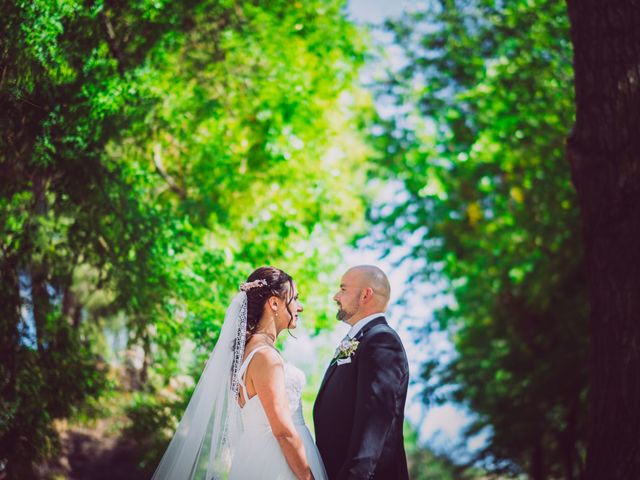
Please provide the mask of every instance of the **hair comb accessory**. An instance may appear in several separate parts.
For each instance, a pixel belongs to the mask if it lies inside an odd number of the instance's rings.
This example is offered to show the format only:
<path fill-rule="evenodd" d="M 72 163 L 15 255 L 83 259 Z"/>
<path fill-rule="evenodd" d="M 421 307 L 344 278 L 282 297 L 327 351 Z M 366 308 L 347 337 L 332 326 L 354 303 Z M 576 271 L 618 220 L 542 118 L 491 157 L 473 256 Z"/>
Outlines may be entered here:
<path fill-rule="evenodd" d="M 262 279 L 260 279 L 250 282 L 245 282 L 240 285 L 240 290 L 246 292 L 254 288 L 258 288 L 260 287 L 267 286 L 268 284 L 266 280 Z"/>

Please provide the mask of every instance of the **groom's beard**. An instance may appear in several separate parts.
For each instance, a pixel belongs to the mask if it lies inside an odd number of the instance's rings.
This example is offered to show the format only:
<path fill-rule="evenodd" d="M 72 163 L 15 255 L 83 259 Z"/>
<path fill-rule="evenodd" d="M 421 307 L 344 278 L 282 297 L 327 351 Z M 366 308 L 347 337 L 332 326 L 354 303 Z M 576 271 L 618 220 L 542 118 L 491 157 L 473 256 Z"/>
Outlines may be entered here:
<path fill-rule="evenodd" d="M 351 313 L 344 309 L 340 306 L 338 306 L 338 311 L 336 314 L 336 319 L 340 321 L 345 321 L 352 317 L 354 313 Z"/>

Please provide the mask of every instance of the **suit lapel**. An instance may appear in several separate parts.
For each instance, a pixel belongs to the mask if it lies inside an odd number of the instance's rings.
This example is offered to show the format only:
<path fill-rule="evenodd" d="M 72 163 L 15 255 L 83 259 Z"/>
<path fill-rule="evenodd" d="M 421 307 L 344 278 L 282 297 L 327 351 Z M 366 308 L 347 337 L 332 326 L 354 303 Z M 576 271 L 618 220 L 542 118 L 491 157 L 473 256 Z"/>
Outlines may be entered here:
<path fill-rule="evenodd" d="M 376 318 L 370 322 L 356 334 L 355 339 L 359 340 L 372 328 L 377 325 L 386 324 L 386 320 L 384 316 L 381 316 Z M 317 395 L 316 402 L 318 401 L 324 389 L 330 378 L 336 370 L 338 365 L 335 363 L 328 367 L 320 387 Z"/>
<path fill-rule="evenodd" d="M 372 328 L 378 325 L 385 324 L 387 323 L 385 318 L 384 316 L 380 316 L 371 321 L 367 324 L 358 332 L 354 338 L 358 340 L 359 340 Z"/>
<path fill-rule="evenodd" d="M 320 388 L 318 392 L 318 397 L 319 399 L 321 393 L 322 393 L 325 386 L 331 376 L 335 371 L 337 367 L 337 363 L 333 363 L 335 364 L 330 365 L 325 373 L 325 375 L 321 384 Z"/>

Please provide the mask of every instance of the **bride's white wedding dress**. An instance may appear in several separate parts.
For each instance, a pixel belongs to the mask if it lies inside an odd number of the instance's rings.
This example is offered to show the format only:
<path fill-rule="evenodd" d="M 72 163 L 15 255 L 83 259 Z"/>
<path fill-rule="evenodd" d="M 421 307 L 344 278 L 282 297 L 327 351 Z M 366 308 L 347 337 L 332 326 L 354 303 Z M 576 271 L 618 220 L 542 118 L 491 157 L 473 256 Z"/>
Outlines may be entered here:
<path fill-rule="evenodd" d="M 272 347 L 262 346 L 252 350 L 242 364 L 238 372 L 239 382 L 245 403 L 241 410 L 241 415 L 243 431 L 234 448 L 233 462 L 229 474 L 229 480 L 251 480 L 255 479 L 274 480 L 295 480 L 296 478 L 289 466 L 276 439 L 273 434 L 267 417 L 257 394 L 248 399 L 244 382 L 247 368 L 256 352 L 263 349 Z M 306 381 L 304 373 L 299 369 L 283 359 L 284 367 L 285 387 L 289 405 L 295 427 L 303 442 L 308 462 L 316 480 L 327 480 L 327 475 L 318 450 L 309 430 L 306 426 L 303 417 L 301 397 Z M 277 350 L 273 349 L 278 355 Z"/>

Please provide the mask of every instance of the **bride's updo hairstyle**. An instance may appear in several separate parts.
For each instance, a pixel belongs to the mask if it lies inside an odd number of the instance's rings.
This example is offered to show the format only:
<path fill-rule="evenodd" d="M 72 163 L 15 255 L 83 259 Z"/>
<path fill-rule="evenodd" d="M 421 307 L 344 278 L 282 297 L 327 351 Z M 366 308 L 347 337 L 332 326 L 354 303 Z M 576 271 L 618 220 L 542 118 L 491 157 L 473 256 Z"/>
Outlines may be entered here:
<path fill-rule="evenodd" d="M 240 287 L 247 293 L 247 340 L 255 333 L 264 310 L 267 301 L 271 296 L 275 296 L 285 301 L 287 310 L 291 317 L 290 323 L 293 319 L 293 314 L 290 309 L 289 306 L 293 298 L 293 281 L 292 277 L 282 270 L 269 266 L 257 268 L 248 278 L 247 281 Z"/>

